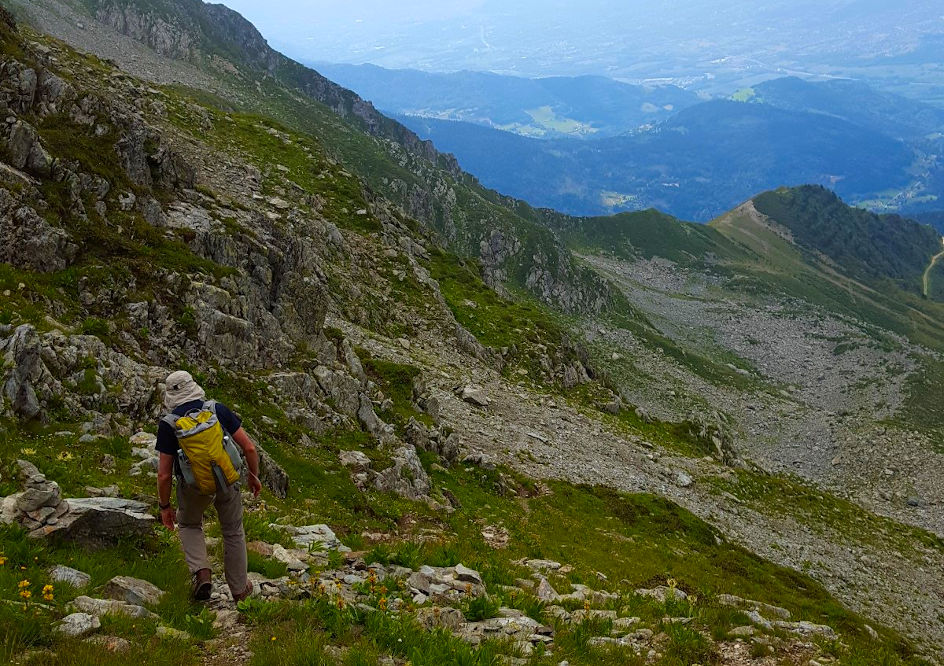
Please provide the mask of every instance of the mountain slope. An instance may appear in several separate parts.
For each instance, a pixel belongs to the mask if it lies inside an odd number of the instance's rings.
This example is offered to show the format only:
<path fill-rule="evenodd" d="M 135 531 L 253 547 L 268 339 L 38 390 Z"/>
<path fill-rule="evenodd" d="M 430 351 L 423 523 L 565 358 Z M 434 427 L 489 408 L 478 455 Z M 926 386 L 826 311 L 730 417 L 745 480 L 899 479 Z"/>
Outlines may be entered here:
<path fill-rule="evenodd" d="M 746 94 L 752 102 L 766 104 L 787 110 L 815 112 L 838 117 L 853 123 L 902 139 L 919 139 L 944 130 L 944 109 L 892 94 L 879 91 L 863 82 L 848 80 L 833 80 L 813 83 L 794 77 L 785 77 L 764 82 L 754 87 Z"/>
<path fill-rule="evenodd" d="M 132 72 L 155 77 L 161 82 L 178 86 L 215 106 L 271 115 L 292 129 L 325 137 L 332 157 L 359 174 L 371 191 L 397 203 L 406 213 L 439 232 L 458 253 L 481 261 L 490 284 L 527 292 L 569 311 L 597 310 L 607 305 L 608 288 L 592 274 L 574 263 L 549 232 L 536 222 L 535 212 L 517 202 L 507 202 L 458 170 L 452 158 L 441 155 L 402 126 L 378 113 L 359 97 L 270 49 L 255 29 L 240 16 L 221 6 L 207 5 L 198 0 L 150 2 L 115 2 L 42 0 L 38 3 L 16 4 L 20 10 L 50 32 L 57 33 L 91 51 L 116 59 Z M 89 13 L 100 16 L 106 23 L 89 18 Z M 78 22 L 84 27 L 76 32 L 74 25 Z"/>
<path fill-rule="evenodd" d="M 848 207 L 834 194 L 823 188 L 804 187 L 765 193 L 753 199 L 755 208 L 761 213 L 790 231 L 798 244 L 825 255 L 843 267 L 846 272 L 855 277 L 878 278 L 891 278 L 912 291 L 918 286 L 918 279 L 941 248 L 941 237 L 931 227 L 895 216 L 882 216 Z"/>
<path fill-rule="evenodd" d="M 68 497 L 117 493 L 121 503 L 154 499 L 148 434 L 160 412 L 161 380 L 170 368 L 189 367 L 211 392 L 238 410 L 267 455 L 265 501 L 247 503 L 247 526 L 262 598 L 233 613 L 225 595 L 209 610 L 189 603 L 179 552 L 165 531 L 96 551 L 29 539 L 37 524 L 61 534 L 56 509 L 23 516 L 13 501 L 14 527 L 4 527 L 0 615 L 5 657 L 36 649 L 44 663 L 316 660 L 338 662 L 488 663 L 529 650 L 536 665 L 628 663 L 652 658 L 666 666 L 705 661 L 834 658 L 850 665 L 877 656 L 893 664 L 922 664 L 914 645 L 934 658 L 941 643 L 942 544 L 917 524 L 940 532 L 936 460 L 916 434 L 888 421 L 887 443 L 874 428 L 901 405 L 900 388 L 924 357 L 908 341 L 768 290 L 751 302 L 726 288 L 720 271 L 697 283 L 696 269 L 650 258 L 631 266 L 630 279 L 659 283 L 638 310 L 628 294 L 601 315 L 563 316 L 531 298 L 507 298 L 483 282 L 487 269 L 450 252 L 457 243 L 369 186 L 374 181 L 407 179 L 422 162 L 395 163 L 363 132 L 261 80 L 257 103 L 270 113 L 248 113 L 226 100 L 136 78 L 26 28 L 24 40 L 3 32 L 0 98 L 10 123 L 2 123 L 0 304 L 3 404 L 0 425 L 1 493 L 20 492 L 17 459 L 32 461 Z M 98 643 L 60 638 L 52 628 L 82 592 L 98 597 L 114 574 L 142 576 L 167 591 L 153 618 L 101 618 L 101 631 L 132 642 L 120 657 Z M 479 190 L 456 188 L 455 214 L 478 217 L 490 244 L 456 226 L 484 255 L 505 250 L 495 231 L 554 216 Z M 93 579 L 82 591 L 55 582 L 53 600 L 24 613 L 21 581 L 38 598 L 54 563 L 85 569 Z M 288 528 L 326 523 L 363 558 L 346 559 L 321 527 L 328 551 L 299 548 Z M 896 477 L 883 483 L 897 494 L 879 502 L 866 484 L 905 447 L 910 452 L 893 463 L 919 501 L 912 507 Z M 522 558 L 556 558 L 564 570 L 545 574 L 543 605 Z M 771 323 L 732 341 L 720 320 L 732 316 L 738 326 Z M 191 633 L 181 644 L 159 637 L 158 622 Z M 671 315 L 699 315 L 679 337 L 661 307 Z M 859 407 L 861 433 L 838 421 L 841 411 Z M 879 450 L 830 463 L 867 439 Z M 808 360 L 769 352 L 775 345 L 810 351 Z M 498 627 L 516 643 L 476 640 Z M 368 156 L 340 164 L 335 156 L 357 148 Z M 838 636 L 822 645 L 795 630 Z M 448 617 L 452 631 L 426 631 L 438 618 Z M 742 612 L 789 619 L 774 627 Z M 550 266 L 513 277 L 543 279 Z M 56 494 L 26 466 L 30 483 Z M 280 123 L 288 107 L 308 115 Z M 820 382 L 807 360 L 835 378 Z M 278 545 L 300 560 L 280 563 Z M 857 482 L 844 488 L 822 471 Z M 805 448 L 812 430 L 823 450 Z M 820 481 L 831 490 L 798 479 L 787 471 Z M 524 237 L 521 252 L 540 265 Z M 737 635 L 754 632 L 762 649 Z"/>

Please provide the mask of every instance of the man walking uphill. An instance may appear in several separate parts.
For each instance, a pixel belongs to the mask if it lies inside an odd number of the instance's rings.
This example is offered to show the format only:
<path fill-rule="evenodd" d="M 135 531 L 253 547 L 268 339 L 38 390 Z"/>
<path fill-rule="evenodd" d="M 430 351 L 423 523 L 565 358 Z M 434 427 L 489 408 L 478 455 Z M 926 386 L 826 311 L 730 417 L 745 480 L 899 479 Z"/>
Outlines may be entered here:
<path fill-rule="evenodd" d="M 252 587 L 247 574 L 247 557 L 239 482 L 242 461 L 240 450 L 248 466 L 248 487 L 257 497 L 261 489 L 258 473 L 258 457 L 254 444 L 242 427 L 240 419 L 226 405 L 206 400 L 205 392 L 187 371 L 175 371 L 167 377 L 164 404 L 169 413 L 159 423 L 156 447 L 159 452 L 158 487 L 161 521 L 169 530 L 174 530 L 175 518 L 179 525 L 179 535 L 186 562 L 193 578 L 193 598 L 206 601 L 212 594 L 211 572 L 203 528 L 203 516 L 210 503 L 215 505 L 222 529 L 225 579 L 236 602 L 251 595 Z M 177 477 L 177 512 L 171 506 L 170 497 L 173 476 Z"/>

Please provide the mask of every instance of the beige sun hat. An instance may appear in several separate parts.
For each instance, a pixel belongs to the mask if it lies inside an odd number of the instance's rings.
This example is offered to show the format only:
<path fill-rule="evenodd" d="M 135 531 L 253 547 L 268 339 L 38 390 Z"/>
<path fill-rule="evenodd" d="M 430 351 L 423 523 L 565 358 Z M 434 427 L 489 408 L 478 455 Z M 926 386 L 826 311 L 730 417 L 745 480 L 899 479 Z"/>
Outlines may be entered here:
<path fill-rule="evenodd" d="M 196 400 L 205 400 L 205 392 L 203 388 L 198 385 L 190 373 L 182 370 L 179 370 L 169 374 L 165 382 L 166 387 L 165 392 L 164 403 L 166 410 L 172 410 L 182 404 Z"/>

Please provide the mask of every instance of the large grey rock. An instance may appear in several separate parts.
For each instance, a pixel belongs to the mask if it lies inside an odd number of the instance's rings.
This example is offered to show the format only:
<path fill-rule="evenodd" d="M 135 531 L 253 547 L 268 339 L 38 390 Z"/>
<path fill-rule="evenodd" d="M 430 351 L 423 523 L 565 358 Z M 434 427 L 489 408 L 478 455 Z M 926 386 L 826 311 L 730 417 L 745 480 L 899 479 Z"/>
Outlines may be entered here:
<path fill-rule="evenodd" d="M 53 163 L 53 159 L 42 145 L 38 132 L 31 125 L 19 119 L 10 130 L 7 142 L 7 152 L 11 165 L 18 169 L 24 169 L 36 175 L 49 176 Z"/>
<path fill-rule="evenodd" d="M 461 400 L 480 408 L 484 408 L 490 405 L 491 401 L 482 390 L 471 386 L 465 386 L 458 390 L 457 394 Z"/>
<path fill-rule="evenodd" d="M 821 636 L 828 639 L 832 639 L 836 637 L 836 633 L 832 627 L 813 623 L 807 621 L 791 622 L 780 620 L 776 620 L 770 623 L 774 628 L 807 637 L 814 636 Z"/>
<path fill-rule="evenodd" d="M 78 543 L 91 548 L 101 548 L 115 543 L 125 538 L 144 536 L 150 532 L 155 520 L 146 504 L 132 500 L 108 497 L 96 498 L 71 498 L 67 500 L 70 511 L 63 516 L 49 533 L 57 538 Z"/>
<path fill-rule="evenodd" d="M 789 620 L 791 616 L 790 611 L 784 608 L 775 606 L 761 602 L 742 598 L 734 595 L 726 594 L 718 594 L 716 601 L 721 605 L 740 608 L 747 608 L 755 610 L 768 617 L 775 617 L 784 620 Z"/>
<path fill-rule="evenodd" d="M 84 613 L 74 613 L 63 618 L 61 622 L 55 626 L 55 630 L 60 633 L 70 637 L 78 637 L 93 632 L 101 627 L 101 623 L 98 617 Z"/>
<path fill-rule="evenodd" d="M 272 545 L 272 558 L 286 565 L 288 571 L 307 571 L 308 565 L 304 562 L 295 554 L 289 551 L 279 544 Z"/>
<path fill-rule="evenodd" d="M 385 492 L 392 492 L 408 499 L 417 500 L 427 497 L 431 488 L 431 482 L 413 446 L 403 446 L 395 451 L 393 457 L 393 464 L 388 468 L 378 473 L 374 481 L 376 489 Z"/>
<path fill-rule="evenodd" d="M 66 231 L 50 224 L 31 207 L 20 203 L 12 197 L 7 190 L 0 188 L 0 260 L 22 269 L 44 272 L 51 272 L 65 269 L 72 263 L 76 255 L 78 248 Z"/>
<path fill-rule="evenodd" d="M 29 513 L 44 507 L 54 507 L 58 505 L 61 499 L 59 487 L 55 482 L 47 482 L 47 486 L 40 488 L 26 488 L 20 495 L 15 506 L 16 510 L 21 513 Z"/>
<path fill-rule="evenodd" d="M 37 417 L 42 409 L 35 387 L 42 384 L 48 378 L 49 374 L 42 361 L 40 340 L 33 326 L 24 324 L 18 327 L 10 337 L 0 343 L 0 350 L 3 354 L 4 365 L 7 369 L 3 381 L 3 397 L 10 402 L 14 413 L 28 419 Z"/>
<path fill-rule="evenodd" d="M 339 452 L 339 460 L 342 466 L 348 467 L 355 471 L 364 471 L 370 468 L 371 462 L 369 458 L 363 452 L 355 450 L 347 450 Z"/>
<path fill-rule="evenodd" d="M 77 589 L 85 588 L 91 581 L 91 576 L 81 571 L 62 565 L 56 565 L 50 571 L 50 577 L 54 582 L 65 583 Z"/>
<path fill-rule="evenodd" d="M 142 606 L 115 599 L 105 599 L 93 598 L 82 595 L 73 600 L 72 605 L 76 610 L 99 617 L 106 614 L 123 615 L 128 617 L 144 619 L 156 619 L 157 615 Z"/>
<path fill-rule="evenodd" d="M 535 590 L 535 595 L 540 601 L 551 602 L 556 601 L 559 597 L 558 593 L 544 576 L 536 576 L 538 580 L 538 583 Z"/>
<path fill-rule="evenodd" d="M 432 606 L 418 609 L 415 615 L 417 622 L 422 626 L 428 630 L 440 628 L 446 629 L 453 632 L 457 632 L 465 621 L 463 614 L 459 609 L 448 607 Z"/>
<path fill-rule="evenodd" d="M 361 407 L 362 401 L 360 394 L 360 386 L 358 381 L 345 373 L 333 371 L 325 366 L 317 366 L 313 372 L 315 379 L 329 403 L 339 412 L 352 417 L 359 416 L 358 411 Z"/>
<path fill-rule="evenodd" d="M 391 428 L 378 417 L 374 410 L 373 405 L 369 397 L 365 394 L 360 394 L 359 399 L 359 406 L 356 413 L 358 420 L 364 429 L 366 431 L 382 442 L 389 442 L 392 438 Z"/>
<path fill-rule="evenodd" d="M 336 550 L 340 552 L 348 552 L 351 550 L 342 544 L 330 527 L 323 524 L 318 524 L 298 527 L 289 525 L 279 526 L 290 534 L 294 542 L 299 546 L 305 548 L 316 544 L 325 550 Z"/>
<path fill-rule="evenodd" d="M 482 581 L 480 574 L 476 571 L 464 566 L 460 563 L 455 566 L 454 569 L 455 575 L 457 579 L 464 582 L 468 582 L 481 585 Z"/>
<path fill-rule="evenodd" d="M 164 593 L 160 588 L 147 581 L 127 576 L 115 576 L 104 586 L 104 595 L 134 605 L 155 605 L 159 602 Z"/>

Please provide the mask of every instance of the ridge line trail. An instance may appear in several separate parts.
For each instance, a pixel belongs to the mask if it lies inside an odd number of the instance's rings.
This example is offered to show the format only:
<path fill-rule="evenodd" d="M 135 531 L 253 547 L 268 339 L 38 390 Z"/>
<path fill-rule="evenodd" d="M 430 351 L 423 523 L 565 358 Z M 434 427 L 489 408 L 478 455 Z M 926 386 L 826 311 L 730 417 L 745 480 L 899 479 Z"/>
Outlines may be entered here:
<path fill-rule="evenodd" d="M 944 237 L 941 238 L 942 246 L 942 251 L 935 255 L 926 269 L 923 275 L 923 295 L 928 298 L 929 290 L 930 273 L 936 264 L 944 255 Z"/>

